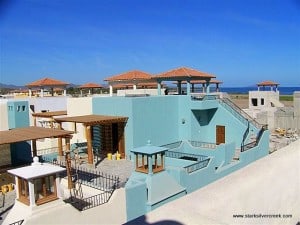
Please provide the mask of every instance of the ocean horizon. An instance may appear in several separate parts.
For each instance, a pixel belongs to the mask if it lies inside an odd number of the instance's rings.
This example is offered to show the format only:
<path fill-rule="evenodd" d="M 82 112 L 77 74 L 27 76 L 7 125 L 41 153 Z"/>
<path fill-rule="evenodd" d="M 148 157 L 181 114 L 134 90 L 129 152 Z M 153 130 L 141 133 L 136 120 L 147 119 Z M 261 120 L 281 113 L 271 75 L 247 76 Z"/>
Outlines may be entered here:
<path fill-rule="evenodd" d="M 257 87 L 219 87 L 220 91 L 229 93 L 230 94 L 248 94 L 249 91 L 256 91 L 257 89 Z M 294 95 L 292 94 L 296 91 L 300 91 L 300 87 L 278 87 L 278 92 L 279 90 L 280 95 Z M 265 90 L 270 90 L 270 87 L 266 87 Z M 263 90 L 262 86 L 260 89 L 261 90 Z M 212 88 L 213 91 L 216 88 Z"/>
<path fill-rule="evenodd" d="M 256 91 L 257 89 L 257 87 L 256 86 L 240 87 L 222 87 L 223 86 L 219 87 L 219 89 L 220 92 L 225 92 L 229 94 L 248 94 L 249 91 Z M 278 92 L 279 90 L 280 95 L 294 95 L 292 94 L 296 91 L 300 91 L 300 87 L 278 87 Z M 199 87 L 195 87 L 195 92 L 201 92 L 203 88 Z M 211 92 L 214 92 L 215 90 L 215 85 L 211 85 L 210 88 Z M 266 87 L 265 90 L 270 90 L 270 87 Z M 175 86 L 173 87 L 171 87 L 171 89 L 176 88 Z M 260 88 L 260 90 L 263 90 L 263 88 Z"/>

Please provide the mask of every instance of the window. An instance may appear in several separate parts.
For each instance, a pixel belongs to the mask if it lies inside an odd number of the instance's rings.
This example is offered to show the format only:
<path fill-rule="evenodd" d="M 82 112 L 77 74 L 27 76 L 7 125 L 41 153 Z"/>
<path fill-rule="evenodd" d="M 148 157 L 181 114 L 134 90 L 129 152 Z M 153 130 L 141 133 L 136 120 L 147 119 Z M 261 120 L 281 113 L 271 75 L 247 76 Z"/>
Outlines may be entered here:
<path fill-rule="evenodd" d="M 29 190 L 28 181 L 23 179 L 19 177 L 18 178 L 18 186 L 19 194 L 19 198 L 18 200 L 27 205 L 30 205 L 29 194 Z"/>
<path fill-rule="evenodd" d="M 13 106 L 8 106 L 8 110 L 11 111 L 13 111 Z"/>
<path fill-rule="evenodd" d="M 257 98 L 253 98 L 251 99 L 252 105 L 253 106 L 257 106 Z"/>
<path fill-rule="evenodd" d="M 264 98 L 262 98 L 261 101 L 261 105 L 264 105 Z"/>
<path fill-rule="evenodd" d="M 35 197 L 35 201 L 37 205 L 43 204 L 50 201 L 54 200 L 57 198 L 56 189 L 55 179 L 55 175 L 50 175 L 50 176 L 34 179 L 34 187 Z"/>
<path fill-rule="evenodd" d="M 155 154 L 153 157 L 153 173 L 154 173 L 164 170 L 163 160 L 164 154 L 165 153 L 158 153 L 160 154 Z"/>
<path fill-rule="evenodd" d="M 136 171 L 146 173 L 148 173 L 148 155 L 143 154 L 139 153 L 141 154 L 136 153 Z"/>
<path fill-rule="evenodd" d="M 17 112 L 19 112 L 21 108 L 18 104 L 17 108 Z"/>
<path fill-rule="evenodd" d="M 22 111 L 25 111 L 26 110 L 26 106 L 24 105 L 22 105 Z"/>

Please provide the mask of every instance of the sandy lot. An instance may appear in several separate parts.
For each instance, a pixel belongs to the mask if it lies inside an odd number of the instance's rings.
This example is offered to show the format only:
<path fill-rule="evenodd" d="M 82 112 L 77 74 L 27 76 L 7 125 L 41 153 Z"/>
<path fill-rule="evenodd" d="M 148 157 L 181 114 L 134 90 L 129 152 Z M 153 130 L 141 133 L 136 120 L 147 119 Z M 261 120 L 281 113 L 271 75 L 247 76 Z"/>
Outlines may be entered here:
<path fill-rule="evenodd" d="M 230 97 L 233 102 L 241 108 L 244 109 L 248 108 L 248 103 L 249 99 L 248 97 L 250 96 L 246 95 L 232 94 L 230 94 Z M 293 105 L 293 101 L 280 101 L 287 107 L 292 107 Z"/>

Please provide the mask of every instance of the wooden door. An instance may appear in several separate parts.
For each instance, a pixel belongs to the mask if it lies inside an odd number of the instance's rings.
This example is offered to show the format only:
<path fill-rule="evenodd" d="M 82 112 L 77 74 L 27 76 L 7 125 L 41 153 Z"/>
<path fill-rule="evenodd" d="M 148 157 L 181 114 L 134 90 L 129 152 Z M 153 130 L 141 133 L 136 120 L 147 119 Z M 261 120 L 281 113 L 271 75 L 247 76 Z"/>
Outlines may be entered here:
<path fill-rule="evenodd" d="M 216 144 L 218 145 L 222 143 L 225 143 L 225 126 L 217 125 L 216 128 Z"/>

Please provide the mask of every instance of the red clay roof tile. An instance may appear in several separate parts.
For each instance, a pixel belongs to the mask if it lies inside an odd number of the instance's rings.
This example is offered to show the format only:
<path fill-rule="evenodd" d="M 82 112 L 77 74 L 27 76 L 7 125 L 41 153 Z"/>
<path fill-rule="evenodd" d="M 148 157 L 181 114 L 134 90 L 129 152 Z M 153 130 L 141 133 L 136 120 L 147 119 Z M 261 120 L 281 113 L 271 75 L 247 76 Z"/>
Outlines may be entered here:
<path fill-rule="evenodd" d="M 152 78 L 164 78 L 168 79 L 173 78 L 178 78 L 182 79 L 187 78 L 204 78 L 202 79 L 209 78 L 215 78 L 215 76 L 210 74 L 193 69 L 185 67 L 180 67 L 157 75 Z"/>
<path fill-rule="evenodd" d="M 124 81 L 129 80 L 127 81 L 140 80 L 149 80 L 151 79 L 151 75 L 148 73 L 141 71 L 137 70 L 134 70 L 110 77 L 105 79 L 105 81 Z"/>
<path fill-rule="evenodd" d="M 273 81 L 267 80 L 268 81 L 263 81 L 257 84 L 257 86 L 275 86 L 280 84 Z"/>
<path fill-rule="evenodd" d="M 69 84 L 70 83 L 68 83 L 58 80 L 50 78 L 44 78 L 33 82 L 26 85 L 28 87 L 35 87 L 52 86 L 65 86 Z"/>
<path fill-rule="evenodd" d="M 81 88 L 103 88 L 103 86 L 99 84 L 95 83 L 88 83 L 84 84 L 78 87 Z"/>

